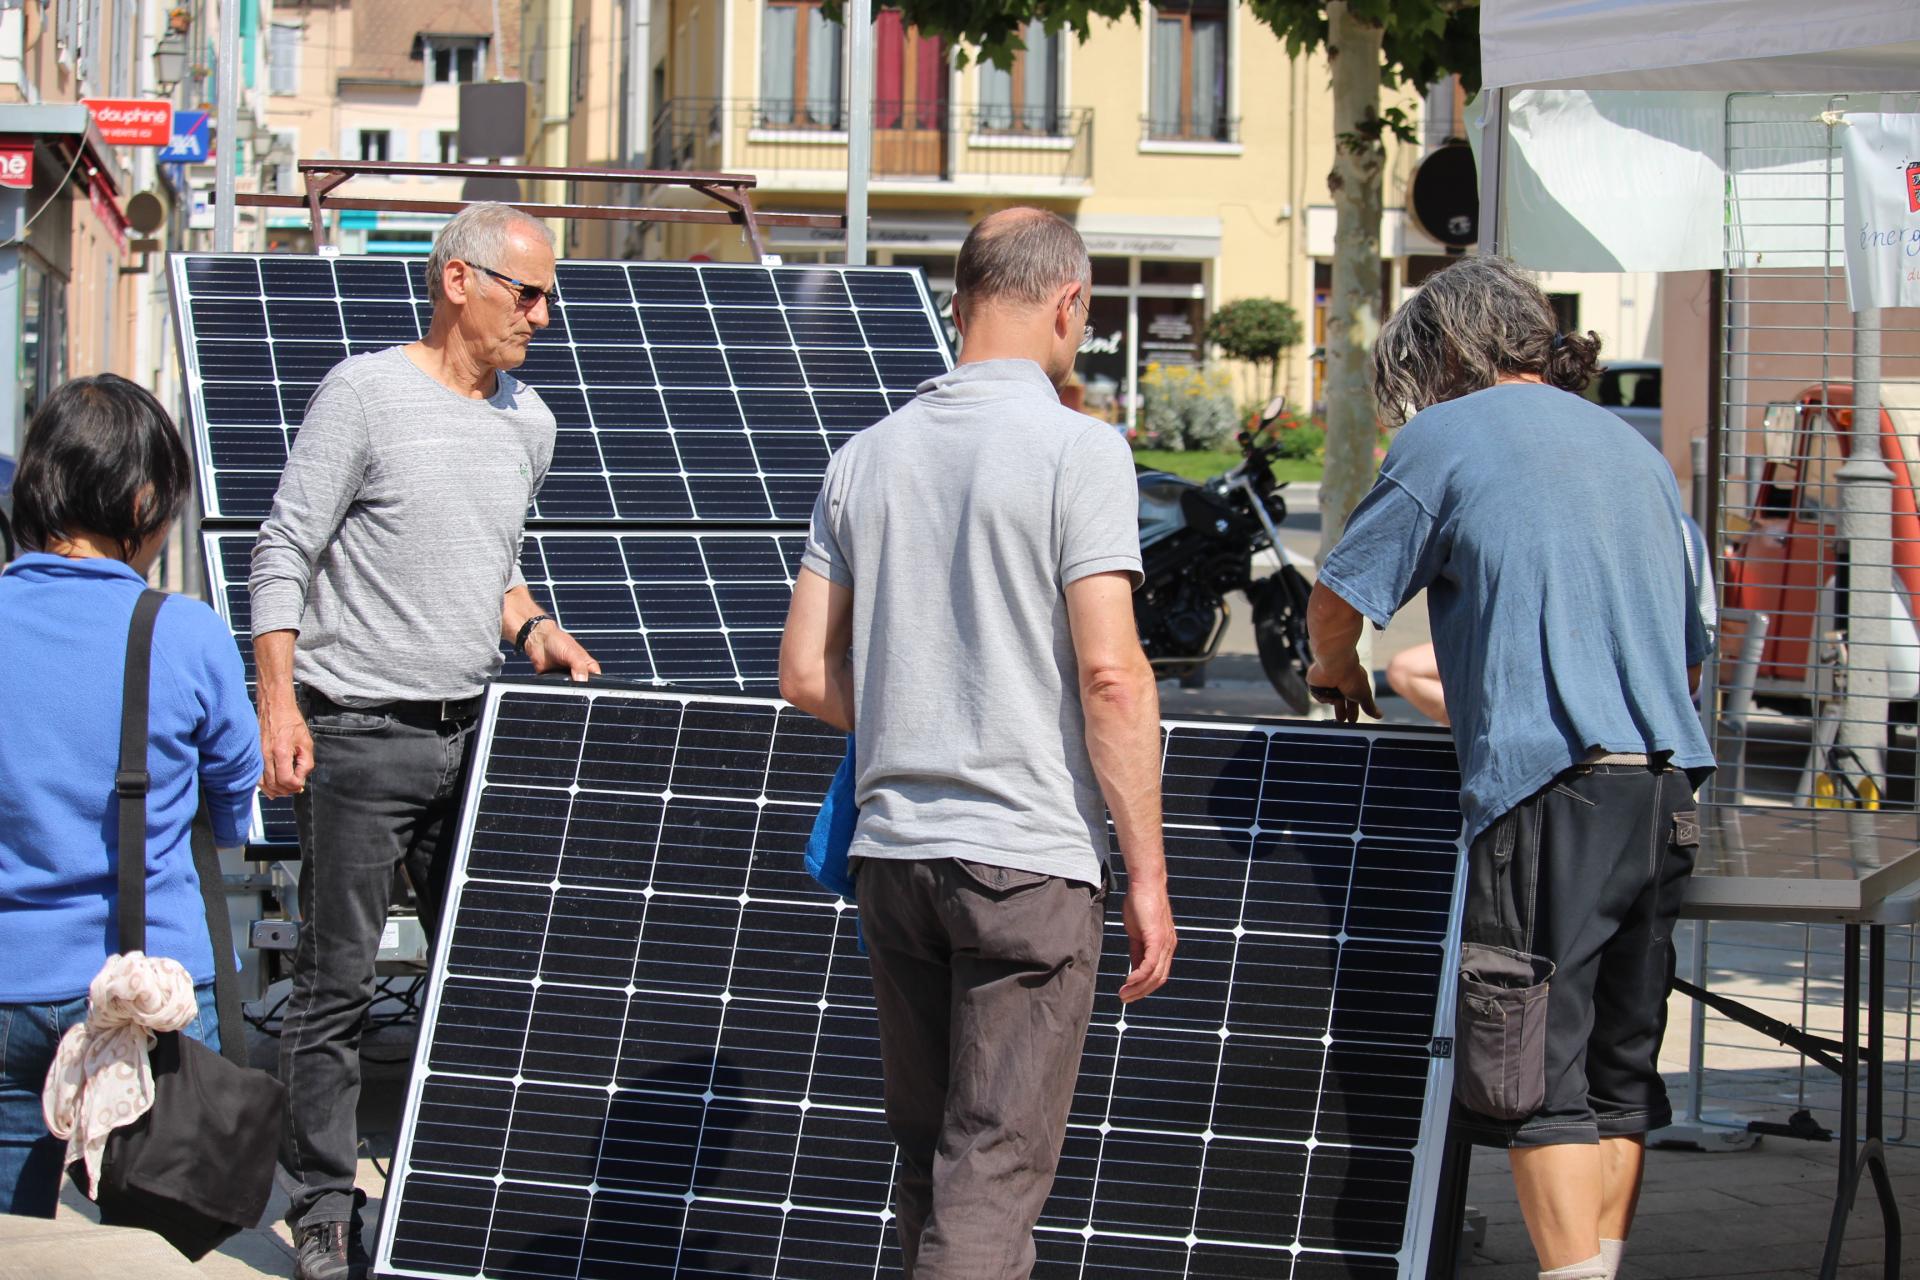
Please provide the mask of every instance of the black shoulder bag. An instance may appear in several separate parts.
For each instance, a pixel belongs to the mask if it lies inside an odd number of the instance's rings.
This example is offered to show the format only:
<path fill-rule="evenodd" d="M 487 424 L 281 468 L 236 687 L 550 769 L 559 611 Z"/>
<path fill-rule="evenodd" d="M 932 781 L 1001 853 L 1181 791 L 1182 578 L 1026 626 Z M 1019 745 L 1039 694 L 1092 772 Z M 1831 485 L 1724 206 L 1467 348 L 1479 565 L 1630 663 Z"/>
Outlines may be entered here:
<path fill-rule="evenodd" d="M 246 1040 L 237 991 L 231 931 L 217 856 L 204 802 L 193 826 L 192 845 L 213 953 L 222 1055 L 177 1031 L 159 1033 L 150 1055 L 156 1098 L 146 1115 L 111 1132 L 104 1150 L 99 1184 L 90 1190 L 105 1223 L 153 1230 L 194 1261 L 237 1233 L 258 1224 L 266 1208 L 287 1107 L 285 1088 L 270 1074 L 246 1066 Z M 119 944 L 121 952 L 145 949 L 145 925 L 148 713 L 152 636 L 164 593 L 147 589 L 136 603 L 128 639 L 119 766 L 116 778 L 119 836 Z M 84 1194 L 88 1191 L 85 1162 L 75 1161 L 68 1171 Z"/>

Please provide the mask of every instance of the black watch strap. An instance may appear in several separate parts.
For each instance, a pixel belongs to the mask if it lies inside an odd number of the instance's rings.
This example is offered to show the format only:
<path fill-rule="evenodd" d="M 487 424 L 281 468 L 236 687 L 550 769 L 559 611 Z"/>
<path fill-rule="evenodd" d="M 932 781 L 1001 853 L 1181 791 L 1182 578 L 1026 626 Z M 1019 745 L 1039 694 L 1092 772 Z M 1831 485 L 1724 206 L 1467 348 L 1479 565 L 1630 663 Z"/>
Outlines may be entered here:
<path fill-rule="evenodd" d="M 541 623 L 554 621 L 551 616 L 543 613 L 529 618 L 521 625 L 515 638 L 514 645 L 515 649 L 524 653 L 528 641 L 535 628 Z"/>

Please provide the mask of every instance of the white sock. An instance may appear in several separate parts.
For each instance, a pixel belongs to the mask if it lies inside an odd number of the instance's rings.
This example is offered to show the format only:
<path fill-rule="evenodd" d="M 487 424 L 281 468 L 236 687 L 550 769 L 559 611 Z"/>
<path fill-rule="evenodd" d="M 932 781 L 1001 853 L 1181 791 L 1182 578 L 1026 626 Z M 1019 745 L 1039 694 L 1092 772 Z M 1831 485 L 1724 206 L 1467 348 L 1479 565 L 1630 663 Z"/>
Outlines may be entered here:
<path fill-rule="evenodd" d="M 1625 1241 L 1602 1238 L 1600 1242 L 1601 1256 L 1606 1267 L 1606 1280 L 1615 1280 L 1619 1274 L 1624 1255 Z"/>
<path fill-rule="evenodd" d="M 1597 1254 L 1589 1259 L 1539 1273 L 1539 1280 L 1608 1280 L 1610 1273 L 1602 1254 Z"/>

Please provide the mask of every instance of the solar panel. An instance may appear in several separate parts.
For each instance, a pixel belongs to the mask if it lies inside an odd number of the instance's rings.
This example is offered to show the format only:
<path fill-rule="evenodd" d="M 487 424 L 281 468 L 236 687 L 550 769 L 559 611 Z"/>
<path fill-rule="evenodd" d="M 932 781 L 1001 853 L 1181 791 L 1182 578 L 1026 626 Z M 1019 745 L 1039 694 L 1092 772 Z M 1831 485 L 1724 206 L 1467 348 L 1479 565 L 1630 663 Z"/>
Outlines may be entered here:
<path fill-rule="evenodd" d="M 558 430 L 553 465 L 531 514 L 534 521 L 762 523 L 807 520 L 827 459 L 845 440 L 911 398 L 919 384 L 952 364 L 921 276 L 905 268 L 793 267 L 579 261 L 557 265 L 561 298 L 516 375 L 535 387 L 555 414 Z M 172 259 L 174 300 L 208 519 L 263 520 L 308 401 L 327 371 L 347 357 L 418 339 L 432 314 L 419 266 L 385 258 L 177 254 Z"/>
<path fill-rule="evenodd" d="M 447 914 L 378 1247 L 380 1273 L 406 1277 L 847 1277 L 898 1274 L 891 1219 L 893 1153 L 880 1111 L 879 1058 L 866 960 L 856 953 L 854 911 L 805 877 L 801 849 L 842 747 L 842 737 L 777 701 L 503 682 L 491 688 L 458 842 Z M 1444 734 L 1310 725 L 1171 722 L 1164 735 L 1168 860 L 1183 943 L 1168 986 L 1131 1007 L 1115 997 L 1128 953 L 1117 910 L 1111 910 L 1096 1003 L 1057 1183 L 1036 1230 L 1038 1277 L 1409 1277 L 1423 1275 L 1450 1074 L 1452 932 L 1462 853 L 1454 755 Z"/>
<path fill-rule="evenodd" d="M 771 693 L 778 688 L 778 648 L 806 535 L 790 531 L 573 531 L 542 529 L 524 535 L 519 562 L 536 599 L 596 657 L 606 675 L 633 682 Z M 243 660 L 250 696 L 256 685 L 248 578 L 255 528 L 203 531 L 210 598 L 233 632 Z M 290 800 L 261 800 L 252 839 L 257 843 L 290 844 L 298 842 Z M 503 645 L 506 675 L 532 675 L 530 663 Z"/>

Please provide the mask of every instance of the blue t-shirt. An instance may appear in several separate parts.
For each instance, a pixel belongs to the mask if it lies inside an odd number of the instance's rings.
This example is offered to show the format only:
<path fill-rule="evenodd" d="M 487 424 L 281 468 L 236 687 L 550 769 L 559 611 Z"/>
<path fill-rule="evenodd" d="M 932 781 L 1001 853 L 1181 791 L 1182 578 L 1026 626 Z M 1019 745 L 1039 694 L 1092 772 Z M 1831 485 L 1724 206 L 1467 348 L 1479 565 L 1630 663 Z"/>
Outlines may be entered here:
<path fill-rule="evenodd" d="M 1567 392 L 1538 384 L 1506 384 L 1430 407 L 1405 424 L 1388 452 L 1377 484 L 1355 511 L 1318 580 L 1381 627 L 1421 589 L 1426 589 L 1437 658 L 1462 770 L 1462 803 L 1469 840 L 1596 748 L 1623 753 L 1671 753 L 1672 764 L 1693 771 L 1711 770 L 1713 759 L 1689 692 L 1687 668 L 1704 660 L 1709 644 L 1687 555 L 1676 483 L 1665 459 L 1618 417 Z"/>
<path fill-rule="evenodd" d="M 124 562 L 31 553 L 14 560 L 0 576 L 0 959 L 0 1003 L 47 1003 L 83 996 L 108 954 L 117 950 L 118 813 L 114 795 L 128 626 L 144 581 Z M 244 843 L 261 764 L 257 723 L 248 701 L 242 662 L 232 635 L 206 603 L 172 595 L 157 614 L 150 679 L 147 822 L 147 953 L 179 960 L 199 984 L 213 979 L 212 955 L 190 843 L 190 826 L 204 790 L 217 843 Z"/>

